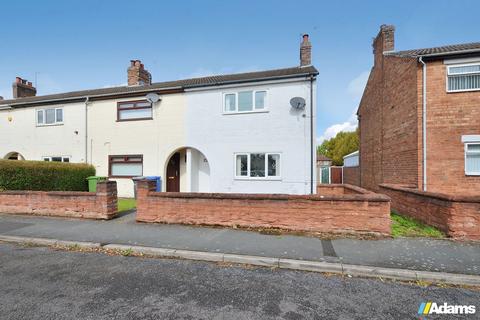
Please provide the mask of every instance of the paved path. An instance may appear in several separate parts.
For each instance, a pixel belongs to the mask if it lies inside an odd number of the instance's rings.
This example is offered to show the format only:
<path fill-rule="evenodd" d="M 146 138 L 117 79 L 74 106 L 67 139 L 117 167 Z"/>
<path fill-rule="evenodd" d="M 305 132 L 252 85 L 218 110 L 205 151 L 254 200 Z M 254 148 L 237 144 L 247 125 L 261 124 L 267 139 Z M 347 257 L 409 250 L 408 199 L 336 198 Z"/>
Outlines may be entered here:
<path fill-rule="evenodd" d="M 135 223 L 134 212 L 109 221 L 99 221 L 43 217 L 17 216 L 0 214 L 0 234 L 6 235 L 48 238 L 66 240 L 99 242 L 103 244 L 113 243 L 192 250 L 310 260 L 315 261 L 340 262 L 350 264 L 418 270 L 480 275 L 480 243 L 463 243 L 444 240 L 414 239 L 358 240 L 351 239 L 321 240 L 316 238 L 286 235 L 276 236 L 241 230 L 173 225 Z"/>
<path fill-rule="evenodd" d="M 480 310 L 480 292 L 459 288 L 421 287 L 414 285 L 357 278 L 327 277 L 317 273 L 277 270 L 265 268 L 239 268 L 192 261 L 112 256 L 103 254 L 59 251 L 46 248 L 32 248 L 0 244 L 0 319 L 16 319 L 214 319 L 418 319 L 417 311 L 421 302 L 430 301 L 440 303 L 474 305 Z M 428 316 L 429 319 L 477 318 L 477 314 L 466 316 Z"/>

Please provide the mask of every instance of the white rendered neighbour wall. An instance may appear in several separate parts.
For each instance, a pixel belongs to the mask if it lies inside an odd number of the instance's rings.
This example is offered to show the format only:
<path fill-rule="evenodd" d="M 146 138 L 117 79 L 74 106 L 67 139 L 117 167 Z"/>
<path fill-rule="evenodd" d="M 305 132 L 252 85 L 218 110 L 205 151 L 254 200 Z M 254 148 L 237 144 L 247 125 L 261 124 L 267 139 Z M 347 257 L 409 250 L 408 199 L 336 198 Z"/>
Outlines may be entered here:
<path fill-rule="evenodd" d="M 7 110 L 0 110 L 0 159 L 2 159 L 10 152 L 18 152 L 27 160 L 34 160 L 41 161 L 42 157 L 51 156 L 65 156 L 69 157 L 71 162 L 85 162 L 85 110 L 84 103 L 69 103 L 54 105 L 47 105 L 35 107 L 26 107 Z M 37 126 L 36 117 L 36 110 L 47 108 L 63 108 L 63 124 L 44 126 Z"/>

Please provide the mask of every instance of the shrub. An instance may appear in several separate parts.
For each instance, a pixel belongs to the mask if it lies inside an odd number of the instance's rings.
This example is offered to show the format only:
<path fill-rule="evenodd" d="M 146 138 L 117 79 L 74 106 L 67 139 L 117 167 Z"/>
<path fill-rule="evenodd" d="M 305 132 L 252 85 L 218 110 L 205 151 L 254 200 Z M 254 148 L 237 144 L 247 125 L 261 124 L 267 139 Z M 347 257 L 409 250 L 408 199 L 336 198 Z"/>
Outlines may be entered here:
<path fill-rule="evenodd" d="M 87 177 L 95 175 L 95 169 L 92 165 L 67 163 L 38 161 L 0 160 L 0 189 L 11 190 L 26 190 L 49 191 L 88 191 Z"/>

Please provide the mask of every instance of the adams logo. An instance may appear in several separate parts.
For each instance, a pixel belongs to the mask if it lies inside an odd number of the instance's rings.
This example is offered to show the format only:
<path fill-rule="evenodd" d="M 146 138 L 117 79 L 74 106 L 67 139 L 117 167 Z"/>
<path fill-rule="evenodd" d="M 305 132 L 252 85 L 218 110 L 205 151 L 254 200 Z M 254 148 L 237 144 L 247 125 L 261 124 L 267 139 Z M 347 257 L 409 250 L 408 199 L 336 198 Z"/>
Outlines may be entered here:
<path fill-rule="evenodd" d="M 446 303 L 440 304 L 433 302 L 422 302 L 418 310 L 419 315 L 442 314 L 475 314 L 477 308 L 473 305 L 450 305 Z"/>

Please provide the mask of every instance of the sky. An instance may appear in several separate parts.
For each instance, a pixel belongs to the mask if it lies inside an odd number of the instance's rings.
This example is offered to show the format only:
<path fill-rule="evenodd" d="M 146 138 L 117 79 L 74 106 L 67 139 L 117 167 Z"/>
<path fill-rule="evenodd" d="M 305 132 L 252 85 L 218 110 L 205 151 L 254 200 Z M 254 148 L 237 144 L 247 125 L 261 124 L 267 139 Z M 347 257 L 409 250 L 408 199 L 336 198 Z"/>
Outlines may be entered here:
<path fill-rule="evenodd" d="M 459 0 L 413 1 L 247 1 L 98 1 L 23 1 L 4 1 L 0 6 L 3 13 L 0 22 L 0 97 L 11 98 L 12 93 L 11 84 L 17 75 L 36 83 L 38 95 L 120 85 L 126 85 L 126 70 L 131 59 L 140 59 L 151 73 L 154 82 L 165 81 L 206 75 L 243 72 L 295 66 L 299 64 L 299 46 L 302 33 L 309 33 L 312 46 L 313 63 L 320 73 L 318 77 L 318 97 L 317 142 L 330 138 L 340 131 L 353 131 L 357 124 L 355 113 L 373 62 L 371 43 L 381 24 L 395 24 L 395 50 L 402 50 L 480 41 L 480 1 Z"/>

